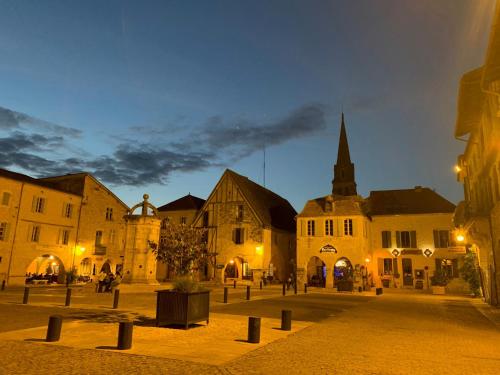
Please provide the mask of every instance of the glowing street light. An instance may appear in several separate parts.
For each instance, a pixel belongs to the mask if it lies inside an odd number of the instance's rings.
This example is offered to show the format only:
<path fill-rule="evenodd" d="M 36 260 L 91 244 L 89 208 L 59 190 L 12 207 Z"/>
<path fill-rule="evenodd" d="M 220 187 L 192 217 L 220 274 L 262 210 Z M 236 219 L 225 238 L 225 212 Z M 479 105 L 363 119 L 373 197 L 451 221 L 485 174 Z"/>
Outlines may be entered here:
<path fill-rule="evenodd" d="M 258 245 L 257 247 L 256 245 L 256 254 L 258 255 L 262 255 L 263 253 L 263 247 L 262 245 Z"/>
<path fill-rule="evenodd" d="M 462 170 L 462 169 L 459 165 L 455 165 L 454 168 L 454 169 L 456 173 L 460 173 Z"/>

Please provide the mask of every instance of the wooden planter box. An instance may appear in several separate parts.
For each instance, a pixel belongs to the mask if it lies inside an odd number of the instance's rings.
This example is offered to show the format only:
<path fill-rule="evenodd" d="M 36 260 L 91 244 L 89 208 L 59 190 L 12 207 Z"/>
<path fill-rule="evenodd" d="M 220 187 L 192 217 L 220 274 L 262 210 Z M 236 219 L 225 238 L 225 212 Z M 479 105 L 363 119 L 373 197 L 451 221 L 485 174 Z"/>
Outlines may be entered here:
<path fill-rule="evenodd" d="M 157 295 L 156 326 L 163 326 L 173 324 L 183 325 L 187 329 L 189 325 L 202 321 L 209 323 L 209 291 L 191 292 L 180 292 L 169 290 L 158 290 Z"/>
<path fill-rule="evenodd" d="M 352 281 L 344 280 L 338 280 L 340 281 L 336 281 L 335 285 L 336 285 L 338 291 L 349 291 L 349 292 L 353 291 L 353 283 Z"/>
<path fill-rule="evenodd" d="M 444 295 L 445 293 L 445 286 L 432 286 L 432 294 L 439 295 Z"/>

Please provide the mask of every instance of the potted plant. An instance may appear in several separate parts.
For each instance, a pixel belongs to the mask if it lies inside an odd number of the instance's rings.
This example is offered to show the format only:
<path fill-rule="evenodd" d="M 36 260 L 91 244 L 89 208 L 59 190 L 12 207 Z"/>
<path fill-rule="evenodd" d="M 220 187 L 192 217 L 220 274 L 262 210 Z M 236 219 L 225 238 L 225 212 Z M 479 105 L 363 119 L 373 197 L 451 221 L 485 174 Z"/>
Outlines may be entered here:
<path fill-rule="evenodd" d="M 464 257 L 463 261 L 463 265 L 460 269 L 460 274 L 463 280 L 467 282 L 469 285 L 470 290 L 474 297 L 480 296 L 480 287 L 481 285 L 479 272 L 477 266 L 477 260 L 476 255 L 473 251 L 468 251 Z"/>
<path fill-rule="evenodd" d="M 172 290 L 157 290 L 157 306 L 156 323 L 158 327 L 171 324 L 181 324 L 187 329 L 190 324 L 205 320 L 209 323 L 209 291 L 201 287 L 194 279 L 196 270 L 200 269 L 210 261 L 211 255 L 206 248 L 206 228 L 196 228 L 182 224 L 169 224 L 162 235 L 162 241 L 159 245 L 153 242 L 149 242 L 149 246 L 155 255 L 157 260 L 166 263 L 173 271 L 177 277 L 174 281 Z"/>
<path fill-rule="evenodd" d="M 438 295 L 444 295 L 445 293 L 445 288 L 448 283 L 448 277 L 444 271 L 440 269 L 437 269 L 434 273 L 434 274 L 431 278 L 432 293 Z"/>

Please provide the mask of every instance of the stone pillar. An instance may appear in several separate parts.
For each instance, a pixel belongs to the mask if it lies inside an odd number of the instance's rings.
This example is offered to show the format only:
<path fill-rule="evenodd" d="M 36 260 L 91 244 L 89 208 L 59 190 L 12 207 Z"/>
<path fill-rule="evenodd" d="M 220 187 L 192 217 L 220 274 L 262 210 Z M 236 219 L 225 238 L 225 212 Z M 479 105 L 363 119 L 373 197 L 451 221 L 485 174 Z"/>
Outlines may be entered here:
<path fill-rule="evenodd" d="M 135 206 L 125 218 L 127 222 L 125 251 L 123 273 L 123 282 L 133 284 L 159 284 L 156 278 L 156 259 L 149 245 L 148 240 L 158 244 L 160 233 L 160 225 L 161 221 L 156 215 L 156 210 L 152 205 L 147 202 L 148 197 L 145 193 L 143 203 Z M 141 215 L 133 215 L 133 210 L 142 205 L 142 210 Z M 148 215 L 148 208 L 152 209 L 154 215 Z"/>

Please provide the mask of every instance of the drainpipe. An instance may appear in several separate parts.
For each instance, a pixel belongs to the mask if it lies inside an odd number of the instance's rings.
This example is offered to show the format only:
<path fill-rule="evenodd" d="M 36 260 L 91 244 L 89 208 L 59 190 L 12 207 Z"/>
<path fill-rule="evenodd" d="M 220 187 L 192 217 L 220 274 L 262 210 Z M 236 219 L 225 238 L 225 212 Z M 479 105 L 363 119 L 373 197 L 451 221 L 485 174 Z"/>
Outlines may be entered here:
<path fill-rule="evenodd" d="M 12 243 L 9 259 L 9 260 L 6 279 L 8 285 L 9 282 L 11 269 L 13 253 L 14 249 L 17 232 L 18 225 L 20 213 L 22 198 L 25 183 L 23 182 L 21 187 L 21 191 L 18 206 L 17 212 L 16 221 Z"/>

